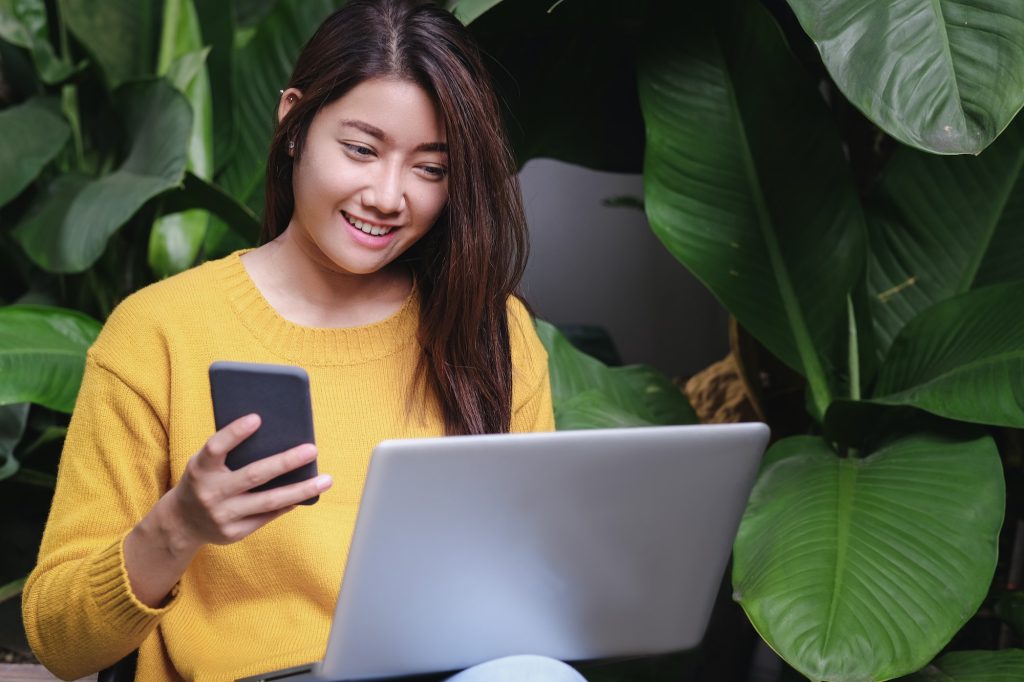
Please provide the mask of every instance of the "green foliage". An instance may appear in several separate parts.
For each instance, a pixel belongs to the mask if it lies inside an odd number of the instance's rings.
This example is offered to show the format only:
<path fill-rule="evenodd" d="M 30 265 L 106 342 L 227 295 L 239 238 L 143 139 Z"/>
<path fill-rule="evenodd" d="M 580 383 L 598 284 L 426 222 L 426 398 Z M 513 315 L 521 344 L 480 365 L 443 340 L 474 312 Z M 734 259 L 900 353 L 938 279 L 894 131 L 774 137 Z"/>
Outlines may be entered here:
<path fill-rule="evenodd" d="M 870 251 L 867 266 L 867 280 L 878 352 L 882 358 L 901 329 L 911 320 L 933 304 L 978 287 L 1021 278 L 1019 256 L 1024 250 L 1024 120 L 1016 121 L 982 156 L 941 157 L 906 148 L 898 149 L 884 171 L 869 204 Z"/>
<path fill-rule="evenodd" d="M 671 253 L 687 266 L 768 349 L 808 378 L 816 409 L 823 415 L 831 396 L 824 368 L 844 340 L 842 334 L 846 297 L 859 274 L 865 245 L 863 219 L 849 171 L 822 102 L 806 82 L 767 12 L 753 5 L 734 9 L 693 16 L 683 26 L 666 20 L 639 64 L 640 100 L 648 130 L 644 166 L 645 206 L 652 228 Z"/>
<path fill-rule="evenodd" d="M 0 604 L 12 598 L 20 596 L 26 579 L 19 579 L 0 586 Z"/>
<path fill-rule="evenodd" d="M 501 0 L 449 0 L 445 6 L 450 11 L 465 24 L 469 24 L 485 12 L 501 2 Z"/>
<path fill-rule="evenodd" d="M 999 651 L 968 651 L 951 653 L 941 657 L 932 664 L 911 677 L 906 678 L 906 682 L 1016 682 L 1020 680 L 1024 671 L 1024 650 L 1016 649 L 1008 649 Z"/>
<path fill-rule="evenodd" d="M 876 402 L 892 405 L 909 405 L 950 419 L 1022 428 L 1024 422 L 1024 320 L 1019 313 L 1024 294 L 1024 279 L 1011 283 L 986 287 L 937 303 L 909 323 L 897 338 L 879 373 Z"/>
<path fill-rule="evenodd" d="M 71 75 L 76 70 L 66 58 L 58 56 L 49 40 L 45 0 L 0 0 L 0 38 L 11 44 L 28 50 L 42 81 L 47 84 L 59 83 Z"/>
<path fill-rule="evenodd" d="M 203 65 L 211 48 L 204 48 L 198 15 L 191 0 L 166 0 L 164 7 L 163 34 L 161 38 L 157 72 L 167 77 L 189 102 L 194 118 L 187 149 L 186 169 L 205 181 L 212 179 L 214 162 L 212 99 L 209 76 Z M 194 263 L 204 242 L 210 219 L 209 213 L 200 208 L 178 212 L 170 212 L 160 216 L 154 224 L 150 234 L 149 251 L 149 265 L 158 276 L 165 277 L 187 269 Z"/>
<path fill-rule="evenodd" d="M 760 634 L 788 656 L 792 665 L 813 680 L 858 680 L 887 679 L 911 672 L 926 664 L 981 604 L 996 562 L 999 531 L 1005 505 L 1001 461 L 992 439 L 952 439 L 920 434 L 896 440 L 866 458 L 838 458 L 824 440 L 810 436 L 789 438 L 776 444 L 753 492 L 736 541 L 733 576 L 734 593 Z"/>
<path fill-rule="evenodd" d="M 70 134 L 70 128 L 66 122 L 40 99 L 34 98 L 20 105 L 0 111 L 0 206 L 15 197 L 36 178 L 44 166 L 52 160 L 63 148 Z"/>
<path fill-rule="evenodd" d="M 192 113 L 185 98 L 164 80 L 147 80 L 125 85 L 115 93 L 115 99 L 124 114 L 130 149 L 127 157 L 116 171 L 94 179 L 71 173 L 57 177 L 47 190 L 39 195 L 34 209 L 23 223 L 16 228 L 14 235 L 37 265 L 51 272 L 66 273 L 84 271 L 96 262 L 104 251 L 111 235 L 119 229 L 152 198 L 181 184 L 184 176 Z"/>
<path fill-rule="evenodd" d="M 537 331 L 548 352 L 551 371 L 551 385 L 557 428 L 564 430 L 577 429 L 697 423 L 697 418 L 683 394 L 663 375 L 653 368 L 639 365 L 624 367 L 608 367 L 596 359 L 576 350 L 553 325 L 537 319 Z"/>
<path fill-rule="evenodd" d="M 0 0 L 0 484 L 13 496 L 33 501 L 23 516 L 39 516 L 53 492 L 55 467 L 81 379 L 87 350 L 113 307 L 133 290 L 209 258 L 255 243 L 260 220 L 247 204 L 260 205 L 258 187 L 274 119 L 276 100 L 299 50 L 319 22 L 344 0 L 141 0 Z M 17 576 L 31 560 L 18 542 L 0 533 L 5 550 L 0 561 L 0 584 Z M 0 601 L 20 595 L 21 580 L 12 581 L 0 588 Z"/>
<path fill-rule="evenodd" d="M 62 412 L 71 413 L 84 369 L 85 352 L 99 334 L 100 324 L 87 316 L 70 310 L 38 306 L 16 305 L 0 308 L 0 376 L 4 377 L 0 385 L 0 405 L 31 402 Z"/>
<path fill-rule="evenodd" d="M 819 49 L 824 63 L 838 86 L 848 99 L 886 132 L 907 145 L 942 154 L 979 153 L 1001 133 L 1024 104 L 1024 3 L 1014 0 L 911 0 L 895 3 L 872 0 L 788 0 L 804 28 Z"/>
<path fill-rule="evenodd" d="M 68 29 L 78 40 L 102 72 L 107 87 L 112 90 L 129 81 L 145 77 L 153 73 L 155 62 L 160 23 L 157 3 L 134 0 L 105 0 L 101 3 L 85 0 L 61 0 L 58 6 Z"/>
<path fill-rule="evenodd" d="M 960 422 L 1019 428 L 1024 422 L 1021 368 L 1024 348 L 1018 313 L 1024 290 L 1024 193 L 1020 190 L 1024 153 L 1021 123 L 1010 123 L 1024 101 L 1024 24 L 1020 2 L 909 0 L 898 5 L 863 0 L 789 1 L 799 22 L 785 32 L 757 1 L 608 3 L 561 4 L 554 13 L 600 37 L 611 26 L 621 34 L 607 76 L 629 61 L 639 80 L 636 98 L 643 110 L 645 210 L 655 233 L 678 260 L 699 278 L 759 342 L 807 379 L 810 435 L 782 439 L 769 452 L 735 545 L 734 588 L 751 621 L 773 650 L 813 680 L 880 680 L 911 673 L 936 656 L 983 601 L 993 576 L 1006 495 L 999 456 L 991 437 L 970 434 Z M 519 157 L 550 156 L 611 171 L 632 153 L 630 121 L 620 116 L 616 135 L 576 143 L 570 131 L 554 142 L 544 126 L 527 126 Z M 494 26 L 531 26 L 543 36 L 555 22 L 539 0 L 497 4 L 470 26 L 514 75 L 534 64 L 494 35 Z M 1024 679 L 1024 661 L 1005 652 L 942 656 L 918 679 L 987 679 L 981 671 L 991 665 L 996 679 Z M 558 85 L 525 77 L 531 103 L 509 96 L 511 125 L 529 120 L 537 102 L 561 116 L 563 92 L 605 88 L 606 84 L 577 63 L 576 77 Z M 976 157 L 941 157 L 897 144 L 873 126 L 914 147 L 940 153 L 985 151 Z M 606 108 L 591 106 L 579 125 L 599 131 Z"/>
<path fill-rule="evenodd" d="M 1018 590 L 1006 594 L 995 603 L 995 613 L 1005 622 L 1010 625 L 1019 636 L 1024 636 L 1024 593 Z"/>

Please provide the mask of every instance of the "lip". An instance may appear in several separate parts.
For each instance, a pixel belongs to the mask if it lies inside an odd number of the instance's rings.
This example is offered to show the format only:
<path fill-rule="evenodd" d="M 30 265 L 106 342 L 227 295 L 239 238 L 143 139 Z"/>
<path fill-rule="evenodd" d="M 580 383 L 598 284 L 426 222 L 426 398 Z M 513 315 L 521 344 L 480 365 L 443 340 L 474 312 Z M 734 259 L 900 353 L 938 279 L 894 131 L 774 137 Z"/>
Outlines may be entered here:
<path fill-rule="evenodd" d="M 394 239 L 400 228 L 368 221 L 367 222 L 382 227 L 392 227 L 392 229 L 388 234 L 381 236 L 375 236 L 367 234 L 353 225 L 348 219 L 346 212 L 340 212 L 343 222 L 354 240 L 359 244 L 370 249 L 382 249 L 388 246 Z M 352 217 L 361 220 L 357 215 Z"/>
<path fill-rule="evenodd" d="M 347 222 L 349 217 L 351 217 L 365 223 L 367 223 L 377 227 L 388 228 L 394 229 L 400 226 L 397 224 L 392 224 L 380 223 L 372 220 L 366 219 L 360 216 L 344 211 L 340 211 Z"/>

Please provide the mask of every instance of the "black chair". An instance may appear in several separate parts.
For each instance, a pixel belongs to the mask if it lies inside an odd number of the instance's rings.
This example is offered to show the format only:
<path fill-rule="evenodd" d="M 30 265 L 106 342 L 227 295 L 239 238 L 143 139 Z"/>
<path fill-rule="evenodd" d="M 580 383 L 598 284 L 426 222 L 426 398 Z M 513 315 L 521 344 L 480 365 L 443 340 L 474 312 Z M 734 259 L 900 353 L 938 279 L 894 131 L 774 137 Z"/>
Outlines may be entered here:
<path fill-rule="evenodd" d="M 136 674 L 136 669 L 138 650 L 131 652 L 131 653 L 113 665 L 99 672 L 96 682 L 134 682 Z"/>

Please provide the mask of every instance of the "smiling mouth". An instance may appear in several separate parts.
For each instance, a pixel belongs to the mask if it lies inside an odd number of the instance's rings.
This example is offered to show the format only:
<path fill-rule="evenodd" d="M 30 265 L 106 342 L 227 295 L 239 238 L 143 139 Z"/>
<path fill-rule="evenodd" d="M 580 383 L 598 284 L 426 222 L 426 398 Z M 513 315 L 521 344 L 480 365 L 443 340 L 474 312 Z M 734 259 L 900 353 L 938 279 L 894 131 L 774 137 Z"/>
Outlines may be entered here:
<path fill-rule="evenodd" d="M 384 236 L 391 232 L 395 226 L 383 226 L 371 224 L 354 217 L 342 210 L 342 215 L 349 224 L 364 233 L 373 236 Z"/>

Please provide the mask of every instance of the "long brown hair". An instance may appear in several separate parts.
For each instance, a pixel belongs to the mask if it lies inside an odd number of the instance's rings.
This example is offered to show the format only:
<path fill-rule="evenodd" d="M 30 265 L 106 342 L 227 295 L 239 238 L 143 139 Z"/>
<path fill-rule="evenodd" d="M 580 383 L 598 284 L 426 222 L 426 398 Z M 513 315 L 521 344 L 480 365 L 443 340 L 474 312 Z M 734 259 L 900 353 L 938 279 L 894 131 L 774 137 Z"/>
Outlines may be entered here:
<path fill-rule="evenodd" d="M 369 78 L 397 78 L 414 82 L 432 97 L 445 125 L 449 164 L 448 204 L 431 230 L 402 257 L 414 273 L 420 302 L 419 341 L 423 351 L 419 370 L 439 402 L 448 434 L 508 432 L 511 420 L 512 365 L 506 307 L 509 296 L 516 293 L 525 265 L 528 247 L 526 225 L 517 176 L 490 79 L 470 34 L 451 14 L 424 0 L 353 0 L 326 19 L 301 52 L 288 84 L 304 93 L 274 133 L 268 162 L 262 240 L 270 241 L 286 229 L 293 213 L 292 158 L 287 152 L 288 141 L 295 141 L 294 161 L 299 160 L 307 132 L 317 111 Z"/>

